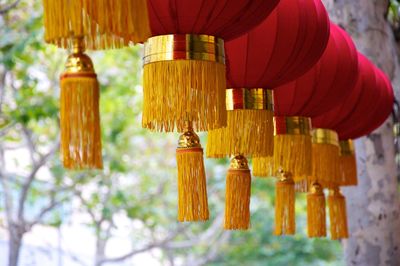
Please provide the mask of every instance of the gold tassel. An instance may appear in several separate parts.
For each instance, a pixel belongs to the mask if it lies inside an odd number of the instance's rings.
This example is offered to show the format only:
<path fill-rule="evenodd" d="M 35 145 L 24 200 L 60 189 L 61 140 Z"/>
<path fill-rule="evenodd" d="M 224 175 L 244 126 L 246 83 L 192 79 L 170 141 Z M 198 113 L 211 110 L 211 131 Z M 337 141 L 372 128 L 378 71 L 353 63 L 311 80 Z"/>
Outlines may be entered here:
<path fill-rule="evenodd" d="M 296 225 L 295 224 L 295 195 L 294 182 L 291 173 L 281 170 L 279 171 L 280 177 L 276 184 L 276 190 L 275 217 L 275 235 L 291 235 L 295 234 Z"/>
<path fill-rule="evenodd" d="M 251 176 L 247 160 L 243 155 L 236 155 L 231 161 L 230 168 L 228 171 L 226 181 L 225 215 L 224 224 L 224 229 L 229 230 L 247 230 L 250 226 L 250 205 L 251 183 Z"/>
<path fill-rule="evenodd" d="M 144 49 L 143 86 L 144 97 L 143 106 L 142 127 L 155 131 L 173 132 L 175 128 L 180 132 L 184 131 L 185 121 L 191 121 L 195 131 L 205 131 L 226 126 L 227 121 L 225 104 L 226 74 L 224 47 L 223 40 L 212 36 L 187 34 L 172 34 L 151 37 L 146 41 Z"/>
<path fill-rule="evenodd" d="M 150 63 L 144 65 L 143 87 L 144 92 L 142 127 L 157 131 L 171 132 L 176 128 L 179 132 L 183 131 L 185 120 L 191 120 L 196 131 L 205 131 L 226 126 L 225 92 L 226 86 L 225 69 L 225 65 L 209 61 L 183 60 L 176 60 L 172 61 L 162 61 Z"/>
<path fill-rule="evenodd" d="M 325 197 L 322 186 L 316 182 L 311 185 L 310 191 L 307 195 L 307 227 L 308 237 L 326 237 L 326 208 Z"/>
<path fill-rule="evenodd" d="M 178 146 L 176 153 L 178 176 L 178 221 L 182 222 L 189 221 L 205 221 L 209 219 L 209 213 L 207 196 L 206 177 L 204 166 L 203 151 L 200 144 L 200 139 L 195 133 L 190 125 L 188 125 L 185 132 L 180 137 Z"/>
<path fill-rule="evenodd" d="M 73 54 L 69 56 L 66 65 L 66 71 L 62 74 L 61 79 L 60 115 L 61 139 L 61 150 L 64 167 L 71 169 L 102 168 L 101 139 L 99 108 L 99 86 L 92 62 L 88 56 L 82 52 L 84 49 L 81 42 L 78 38 L 75 43 L 75 48 Z"/>
<path fill-rule="evenodd" d="M 246 156 L 267 155 L 272 155 L 273 149 L 273 111 L 267 110 L 243 110 L 240 109 L 228 111 L 228 118 L 227 127 L 212 130 L 208 132 L 208 138 L 206 151 L 207 157 L 212 157 L 217 158 L 240 153 Z"/>
<path fill-rule="evenodd" d="M 271 177 L 274 175 L 273 172 L 273 157 L 271 156 L 269 157 L 253 157 L 252 160 L 252 171 L 254 176 L 259 177 Z"/>
<path fill-rule="evenodd" d="M 106 29 L 100 29 L 98 25 L 87 14 L 83 9 L 95 9 L 97 1 L 95 0 L 60 0 L 56 1 L 52 0 L 43 0 L 44 14 L 45 40 L 47 43 L 51 43 L 62 48 L 73 48 L 73 39 L 77 37 L 82 37 L 85 47 L 89 49 L 106 49 L 119 48 L 129 44 L 121 36 L 117 36 L 116 33 Z M 126 30 L 127 28 L 128 21 L 118 21 L 118 15 L 111 18 L 108 18 L 110 22 L 123 24 Z M 126 9 L 118 10 L 114 7 L 109 10 L 115 14 L 119 12 L 126 12 Z"/>
<path fill-rule="evenodd" d="M 140 43 L 146 41 L 151 36 L 151 32 L 149 22 L 147 3 L 147 0 L 121 0 L 117 1 L 101 0 L 84 0 L 85 9 L 91 18 L 96 21 L 99 27 L 99 31 L 105 33 L 111 33 L 121 37 L 127 42 Z"/>
<path fill-rule="evenodd" d="M 340 146 L 339 169 L 339 174 L 340 180 L 336 183 L 341 186 L 354 186 L 358 184 L 357 177 L 357 168 L 356 163 L 355 152 L 353 144 L 351 140 L 347 140 L 343 141 L 340 141 Z"/>
<path fill-rule="evenodd" d="M 337 181 L 339 177 L 339 151 L 338 136 L 336 132 L 331 130 L 325 129 L 314 129 L 313 133 L 312 156 L 312 174 L 310 182 L 317 182 L 321 184 L 324 188 L 332 188 Z"/>
<path fill-rule="evenodd" d="M 348 230 L 347 221 L 346 206 L 345 197 L 341 193 L 337 185 L 335 188 L 331 189 L 328 198 L 329 213 L 330 221 L 330 226 L 331 238 L 334 240 L 339 239 L 348 238 Z"/>

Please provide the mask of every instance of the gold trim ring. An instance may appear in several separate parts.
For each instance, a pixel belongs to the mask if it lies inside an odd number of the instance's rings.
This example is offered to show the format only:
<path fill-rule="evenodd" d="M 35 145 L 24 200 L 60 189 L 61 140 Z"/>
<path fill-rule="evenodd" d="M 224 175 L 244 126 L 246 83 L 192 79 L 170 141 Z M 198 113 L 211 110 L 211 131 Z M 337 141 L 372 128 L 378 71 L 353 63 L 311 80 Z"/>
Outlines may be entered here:
<path fill-rule="evenodd" d="M 274 135 L 282 135 L 286 134 L 291 135 L 307 135 L 311 136 L 311 120 L 309 117 L 293 116 L 275 116 L 274 119 Z"/>
<path fill-rule="evenodd" d="M 149 38 L 144 45 L 144 54 L 143 61 L 144 65 L 155 62 L 177 60 L 193 60 L 210 61 L 225 64 L 225 59 L 224 42 L 222 39 L 207 35 L 181 34 L 170 34 L 168 35 L 162 35 Z"/>
<path fill-rule="evenodd" d="M 348 140 L 342 140 L 339 142 L 340 150 L 340 155 L 345 156 L 353 155 L 355 154 L 355 150 L 353 141 L 350 139 Z"/>
<path fill-rule="evenodd" d="M 231 88 L 226 90 L 226 108 L 228 111 L 241 109 L 260 110 L 268 110 L 273 111 L 273 94 L 272 90 L 269 90 L 261 88 Z"/>
<path fill-rule="evenodd" d="M 339 146 L 338 134 L 334 131 L 329 129 L 317 128 L 315 129 L 313 129 L 312 135 L 312 139 L 313 143 L 322 144 L 329 144 L 337 146 Z"/>

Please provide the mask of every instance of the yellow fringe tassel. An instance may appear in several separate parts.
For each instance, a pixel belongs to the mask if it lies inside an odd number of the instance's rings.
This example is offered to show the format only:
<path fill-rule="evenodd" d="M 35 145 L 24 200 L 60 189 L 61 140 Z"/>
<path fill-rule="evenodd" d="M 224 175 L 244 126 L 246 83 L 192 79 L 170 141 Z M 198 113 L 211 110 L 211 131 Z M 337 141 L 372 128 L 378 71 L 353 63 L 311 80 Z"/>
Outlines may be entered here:
<path fill-rule="evenodd" d="M 352 155 L 340 155 L 339 160 L 339 173 L 340 181 L 337 183 L 341 186 L 356 186 L 358 182 L 357 177 L 357 172 L 356 159 L 354 154 Z"/>
<path fill-rule="evenodd" d="M 72 37 L 84 37 L 85 47 L 89 49 L 105 49 L 118 48 L 128 45 L 130 41 L 137 42 L 143 42 L 151 35 L 148 16 L 146 0 L 122 0 L 118 1 L 98 0 L 43 0 L 44 12 L 45 41 L 56 45 L 63 48 L 72 48 Z"/>
<path fill-rule="evenodd" d="M 253 170 L 253 175 L 259 177 L 270 177 L 274 176 L 273 169 L 273 157 L 271 156 L 269 157 L 253 157 L 252 162 Z"/>
<path fill-rule="evenodd" d="M 130 41 L 134 43 L 141 43 L 147 40 L 151 35 L 151 31 L 149 21 L 147 4 L 147 0 L 120 0 L 116 1 L 102 0 L 84 0 L 85 5 L 85 9 L 88 13 L 99 25 L 99 30 L 103 33 L 111 33 L 123 38 L 126 41 Z"/>
<path fill-rule="evenodd" d="M 345 198 L 340 192 L 338 188 L 333 189 L 335 190 L 331 190 L 330 194 L 328 197 L 329 214 L 330 220 L 330 226 L 331 238 L 335 240 L 338 239 L 348 238 L 348 229 L 347 222 L 346 205 Z"/>
<path fill-rule="evenodd" d="M 229 169 L 227 174 L 226 183 L 225 213 L 224 229 L 229 230 L 247 230 L 250 226 L 250 205 L 251 183 L 251 177 L 250 170 L 239 170 Z"/>
<path fill-rule="evenodd" d="M 296 225 L 295 222 L 295 195 L 294 182 L 291 176 L 287 175 L 285 179 L 278 180 L 276 184 L 276 188 L 275 219 L 275 235 L 291 235 L 295 234 Z"/>
<path fill-rule="evenodd" d="M 206 151 L 207 157 L 212 157 L 217 158 L 237 154 L 242 154 L 245 156 L 272 156 L 273 150 L 273 111 L 267 110 L 248 110 L 239 109 L 227 111 L 227 127 L 212 130 L 208 132 L 207 147 Z"/>
<path fill-rule="evenodd" d="M 178 175 L 178 221 L 182 222 L 189 221 L 205 221 L 209 219 L 209 213 L 207 196 L 206 177 L 204 166 L 203 152 L 203 148 L 178 148 L 176 152 Z"/>
<path fill-rule="evenodd" d="M 326 237 L 326 207 L 325 196 L 322 187 L 318 184 L 313 184 L 310 191 L 307 196 L 307 227 L 308 237 Z"/>
<path fill-rule="evenodd" d="M 192 121 L 194 131 L 205 131 L 226 126 L 226 115 L 225 92 L 226 88 L 225 65 L 223 64 L 209 61 L 191 60 L 177 60 L 173 61 L 161 61 L 145 64 L 143 80 L 144 98 L 142 125 L 146 128 L 157 131 L 172 132 L 176 127 L 179 132 L 184 131 L 185 121 Z"/>
<path fill-rule="evenodd" d="M 317 182 L 326 188 L 332 188 L 337 181 L 339 177 L 339 147 L 335 145 L 330 144 L 312 143 L 312 176 L 310 182 Z"/>
<path fill-rule="evenodd" d="M 312 152 L 311 135 L 297 135 L 281 134 L 274 136 L 274 153 L 273 160 L 274 170 L 275 174 L 280 168 L 284 169 L 289 172 L 293 175 L 293 179 L 296 183 L 307 178 L 311 174 L 312 166 L 311 160 Z"/>
<path fill-rule="evenodd" d="M 99 85 L 95 75 L 92 77 L 65 77 L 61 78 L 61 94 L 60 113 L 61 135 L 61 150 L 64 167 L 71 169 L 102 168 L 102 153 L 99 107 Z"/>

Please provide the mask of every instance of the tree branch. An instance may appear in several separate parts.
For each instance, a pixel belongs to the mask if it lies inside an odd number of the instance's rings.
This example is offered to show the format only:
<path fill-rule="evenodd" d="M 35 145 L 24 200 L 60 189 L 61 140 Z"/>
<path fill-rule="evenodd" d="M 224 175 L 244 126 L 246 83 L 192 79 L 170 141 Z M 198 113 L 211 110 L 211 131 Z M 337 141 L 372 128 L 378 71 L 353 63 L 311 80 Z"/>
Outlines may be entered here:
<path fill-rule="evenodd" d="M 35 178 L 37 173 L 40 169 L 40 168 L 44 166 L 50 157 L 53 156 L 59 145 L 59 141 L 56 141 L 56 143 L 52 149 L 46 154 L 40 157 L 40 158 L 33 166 L 33 168 L 27 179 L 23 185 L 20 195 L 18 203 L 18 219 L 23 222 L 24 216 L 24 212 L 25 202 L 28 195 L 28 192 L 32 183 Z"/>
<path fill-rule="evenodd" d="M 7 6 L 1 8 L 0 11 L 0 15 L 2 15 L 8 12 L 12 9 L 16 7 L 19 4 L 20 0 L 17 0 Z"/>

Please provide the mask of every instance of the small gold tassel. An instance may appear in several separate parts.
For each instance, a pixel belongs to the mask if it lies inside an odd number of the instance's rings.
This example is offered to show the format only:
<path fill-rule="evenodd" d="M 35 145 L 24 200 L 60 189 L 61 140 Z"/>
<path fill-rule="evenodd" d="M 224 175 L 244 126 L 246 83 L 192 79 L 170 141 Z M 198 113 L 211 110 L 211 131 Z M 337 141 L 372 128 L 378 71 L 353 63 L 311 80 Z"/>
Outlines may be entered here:
<path fill-rule="evenodd" d="M 331 130 L 318 128 L 313 130 L 312 158 L 312 174 L 310 182 L 316 182 L 320 183 L 323 187 L 328 188 L 332 188 L 337 181 L 339 177 L 339 149 L 338 136 L 336 132 Z"/>
<path fill-rule="evenodd" d="M 254 176 L 261 177 L 272 177 L 273 175 L 273 158 L 272 156 L 270 157 L 253 157 L 252 160 L 252 171 Z"/>
<path fill-rule="evenodd" d="M 326 209 L 325 196 L 321 185 L 317 183 L 313 183 L 307 196 L 307 227 L 308 237 L 326 237 Z"/>
<path fill-rule="evenodd" d="M 65 71 L 61 76 L 60 116 L 61 138 L 61 150 L 64 167 L 71 169 L 102 168 L 101 139 L 99 108 L 99 86 L 92 62 L 88 56 L 83 53 L 84 49 L 81 40 L 76 38 L 74 52 L 68 58 Z"/>
<path fill-rule="evenodd" d="M 227 174 L 226 183 L 225 213 L 224 225 L 224 229 L 229 230 L 247 230 L 250 226 L 250 205 L 251 183 L 251 176 L 247 160 L 243 155 L 237 155 L 231 160 L 230 167 Z"/>
<path fill-rule="evenodd" d="M 135 42 L 144 42 L 151 35 L 149 23 L 146 0 L 122 0 L 118 1 L 98 0 L 43 0 L 44 12 L 45 41 L 56 45 L 63 48 L 70 48 L 73 46 L 72 37 L 83 36 L 83 42 L 88 49 L 106 49 L 119 48 L 128 45 L 131 41 Z"/>
<path fill-rule="evenodd" d="M 339 169 L 339 174 L 340 180 L 336 183 L 342 186 L 354 186 L 358 184 L 357 177 L 357 167 L 356 163 L 355 152 L 353 144 L 351 140 L 347 140 L 339 142 L 340 146 Z"/>
<path fill-rule="evenodd" d="M 227 127 L 212 130 L 208 132 L 208 138 L 206 151 L 207 157 L 217 158 L 239 153 L 248 156 L 265 155 L 263 156 L 272 155 L 273 151 L 273 111 L 267 110 L 231 110 L 227 112 L 228 116 Z"/>
<path fill-rule="evenodd" d="M 276 190 L 275 217 L 275 235 L 291 235 L 295 234 L 296 225 L 295 224 L 295 195 L 294 182 L 291 173 L 281 170 L 279 171 L 280 177 L 276 184 Z"/>
<path fill-rule="evenodd" d="M 328 198 L 329 213 L 330 221 L 330 226 L 331 238 L 334 240 L 339 239 L 348 238 L 348 230 L 347 221 L 346 206 L 345 197 L 341 193 L 338 187 L 334 187 L 336 188 L 331 189 Z"/>
<path fill-rule="evenodd" d="M 205 221 L 209 219 L 209 213 L 207 196 L 206 177 L 204 166 L 203 151 L 200 144 L 200 140 L 193 130 L 192 126 L 187 126 L 185 132 L 180 136 L 178 146 L 176 153 L 178 176 L 178 221 L 182 222 L 189 221 Z"/>
<path fill-rule="evenodd" d="M 212 36 L 202 35 L 175 34 L 150 37 L 145 44 L 145 49 L 143 73 L 143 108 L 142 127 L 156 131 L 171 132 L 176 129 L 180 132 L 184 131 L 185 121 L 191 121 L 195 131 L 206 131 L 226 126 L 227 121 L 225 104 L 226 72 L 223 41 Z M 207 47 L 207 52 L 204 51 L 203 47 Z M 191 45 L 181 45 L 187 43 Z"/>

